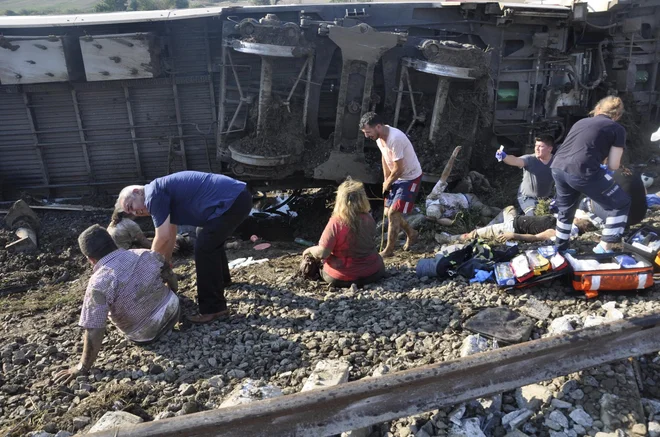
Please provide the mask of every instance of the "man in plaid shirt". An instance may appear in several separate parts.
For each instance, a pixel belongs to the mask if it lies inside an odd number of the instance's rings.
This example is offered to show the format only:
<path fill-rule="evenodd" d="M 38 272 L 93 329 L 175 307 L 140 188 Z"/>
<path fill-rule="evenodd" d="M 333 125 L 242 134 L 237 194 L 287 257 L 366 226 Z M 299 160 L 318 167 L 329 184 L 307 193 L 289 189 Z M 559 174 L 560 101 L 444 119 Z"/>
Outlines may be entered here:
<path fill-rule="evenodd" d="M 80 235 L 78 241 L 82 252 L 89 260 L 93 266 L 93 273 L 88 283 L 84 299 L 79 325 L 85 329 L 83 352 L 80 363 L 76 366 L 58 373 L 55 378 L 55 383 L 65 383 L 79 375 L 87 373 L 93 364 L 101 347 L 108 317 L 117 328 L 130 340 L 137 344 L 149 344 L 168 331 L 177 323 L 180 313 L 179 299 L 170 287 L 177 289 L 175 277 L 161 255 L 146 249 L 127 250 L 118 248 L 107 230 L 98 225 L 93 225 Z"/>

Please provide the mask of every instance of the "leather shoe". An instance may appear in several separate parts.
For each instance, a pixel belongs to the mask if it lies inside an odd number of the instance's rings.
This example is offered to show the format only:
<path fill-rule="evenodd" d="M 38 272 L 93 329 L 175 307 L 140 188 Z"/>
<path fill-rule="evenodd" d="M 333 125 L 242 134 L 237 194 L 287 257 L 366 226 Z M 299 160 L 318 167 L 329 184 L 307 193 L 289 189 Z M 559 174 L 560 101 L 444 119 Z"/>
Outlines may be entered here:
<path fill-rule="evenodd" d="M 206 314 L 199 314 L 186 317 L 191 322 L 197 324 L 206 324 L 211 323 L 217 320 L 228 318 L 230 312 L 228 309 L 216 313 Z"/>

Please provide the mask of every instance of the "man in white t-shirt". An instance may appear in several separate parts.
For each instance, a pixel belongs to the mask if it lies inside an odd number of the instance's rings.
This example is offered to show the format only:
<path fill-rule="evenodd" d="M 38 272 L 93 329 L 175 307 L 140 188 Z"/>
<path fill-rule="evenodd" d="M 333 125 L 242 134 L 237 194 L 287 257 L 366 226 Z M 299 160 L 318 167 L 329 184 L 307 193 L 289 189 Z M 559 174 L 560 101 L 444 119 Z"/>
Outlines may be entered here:
<path fill-rule="evenodd" d="M 397 237 L 402 228 L 406 234 L 407 240 L 403 249 L 408 250 L 415 242 L 419 233 L 413 229 L 403 217 L 403 215 L 412 212 L 421 182 L 422 170 L 412 144 L 404 133 L 398 129 L 385 124 L 382 118 L 374 112 L 368 112 L 363 115 L 360 121 L 360 128 L 366 137 L 375 141 L 382 155 L 382 164 L 384 176 L 383 189 L 383 196 L 385 196 L 385 208 L 389 221 L 388 236 L 386 248 L 381 252 L 381 257 L 387 257 L 392 255 L 395 249 Z"/>

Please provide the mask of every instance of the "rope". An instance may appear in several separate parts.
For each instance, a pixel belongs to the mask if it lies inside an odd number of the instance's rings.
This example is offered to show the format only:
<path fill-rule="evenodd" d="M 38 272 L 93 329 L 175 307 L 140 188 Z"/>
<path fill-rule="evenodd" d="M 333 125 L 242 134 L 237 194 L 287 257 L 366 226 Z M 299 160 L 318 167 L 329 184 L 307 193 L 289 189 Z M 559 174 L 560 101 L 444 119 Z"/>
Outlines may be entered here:
<path fill-rule="evenodd" d="M 379 253 L 383 251 L 384 238 L 385 218 L 386 214 L 385 203 L 385 199 L 383 199 L 384 204 L 383 205 L 383 215 L 381 229 L 381 240 Z"/>

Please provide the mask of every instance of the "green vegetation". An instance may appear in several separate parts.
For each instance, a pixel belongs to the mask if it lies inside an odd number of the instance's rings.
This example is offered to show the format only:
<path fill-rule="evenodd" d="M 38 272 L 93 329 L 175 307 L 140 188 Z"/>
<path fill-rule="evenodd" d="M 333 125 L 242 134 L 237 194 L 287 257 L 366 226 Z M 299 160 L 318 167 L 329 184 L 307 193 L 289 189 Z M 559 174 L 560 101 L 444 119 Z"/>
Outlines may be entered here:
<path fill-rule="evenodd" d="M 100 0 L 53 0 L 46 2 L 39 0 L 0 0 L 0 15 L 12 16 L 25 15 L 49 15 L 125 11 L 140 11 L 170 9 L 181 9 L 193 7 L 201 7 L 221 2 L 217 0 Z"/>
<path fill-rule="evenodd" d="M 178 8 L 189 8 L 189 0 L 129 0 L 128 2 L 124 0 L 103 0 L 94 7 L 95 12 L 131 11 L 137 11 L 160 10 Z"/>

